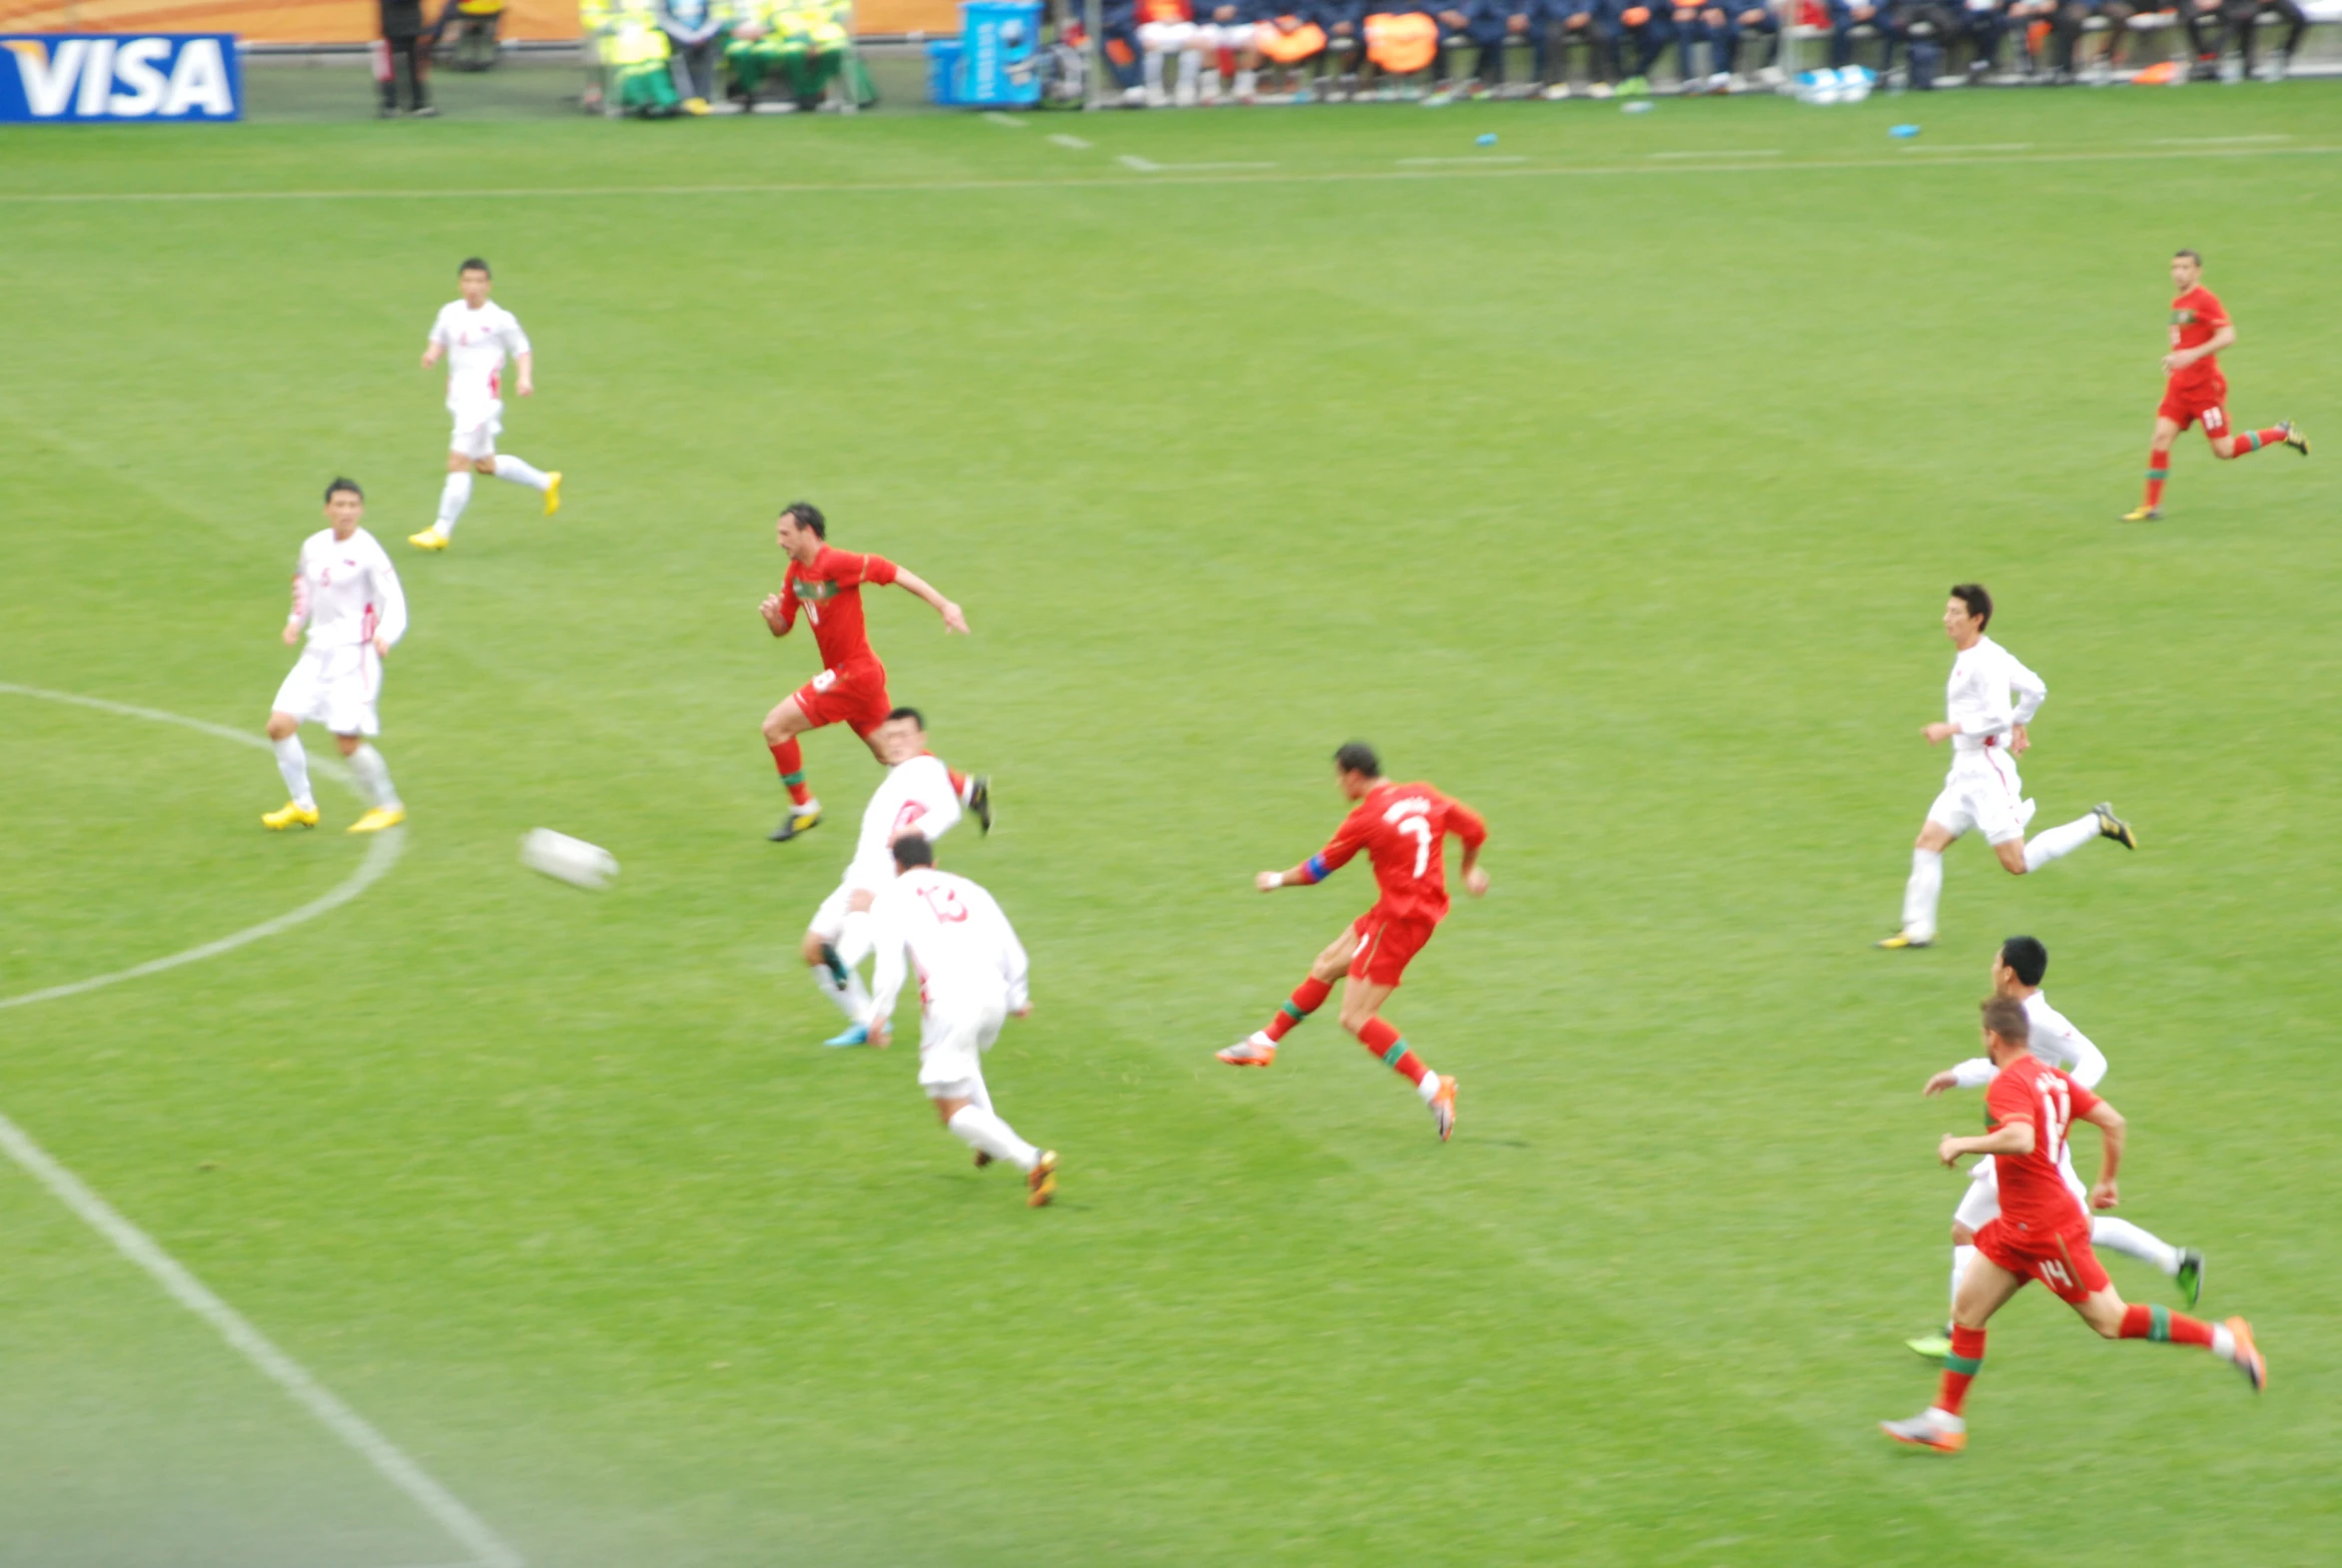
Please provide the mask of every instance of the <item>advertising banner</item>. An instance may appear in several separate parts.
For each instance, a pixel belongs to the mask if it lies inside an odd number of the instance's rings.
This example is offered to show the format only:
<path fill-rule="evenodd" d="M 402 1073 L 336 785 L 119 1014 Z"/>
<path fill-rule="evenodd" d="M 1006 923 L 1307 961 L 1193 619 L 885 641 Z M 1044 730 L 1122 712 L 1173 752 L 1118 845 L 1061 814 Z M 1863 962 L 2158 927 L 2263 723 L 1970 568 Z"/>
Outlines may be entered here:
<path fill-rule="evenodd" d="M 235 35 L 212 33 L 0 34 L 0 124 L 46 123 L 213 122 L 241 120 L 243 112 L 243 86 Z"/>

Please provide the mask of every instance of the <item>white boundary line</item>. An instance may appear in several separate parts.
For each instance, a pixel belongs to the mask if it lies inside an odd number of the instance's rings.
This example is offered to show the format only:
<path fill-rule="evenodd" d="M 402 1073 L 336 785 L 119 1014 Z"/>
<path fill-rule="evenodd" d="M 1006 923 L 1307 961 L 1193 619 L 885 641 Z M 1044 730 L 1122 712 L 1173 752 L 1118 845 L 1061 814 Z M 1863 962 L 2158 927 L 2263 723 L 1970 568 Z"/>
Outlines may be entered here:
<path fill-rule="evenodd" d="M 0 1149 L 43 1187 L 204 1322 L 471 1554 L 467 1568 L 525 1568 L 524 1559 L 430 1475 L 22 1131 L 11 1119 L 0 1113 Z M 58 999 L 211 957 L 298 925 L 355 899 L 395 864 L 404 831 L 395 828 L 378 835 L 360 869 L 329 894 L 293 912 L 198 948 L 91 980 L 0 1000 L 0 1010 Z M 266 746 L 260 737 L 183 715 L 0 681 L 0 693 L 38 698 L 176 725 L 248 745 Z M 335 766 L 328 775 L 347 783 L 348 770 Z"/>

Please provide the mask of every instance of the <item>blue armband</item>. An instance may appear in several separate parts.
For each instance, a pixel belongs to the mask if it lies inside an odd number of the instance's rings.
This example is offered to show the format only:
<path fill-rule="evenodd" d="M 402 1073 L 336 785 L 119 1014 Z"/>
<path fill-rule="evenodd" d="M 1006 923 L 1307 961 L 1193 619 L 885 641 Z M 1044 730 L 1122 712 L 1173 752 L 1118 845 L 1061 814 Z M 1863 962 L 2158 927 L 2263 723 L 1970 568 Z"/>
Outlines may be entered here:
<path fill-rule="evenodd" d="M 1321 854 L 1311 856 L 1300 868 L 1307 883 L 1312 885 L 1322 881 L 1330 873 Z"/>

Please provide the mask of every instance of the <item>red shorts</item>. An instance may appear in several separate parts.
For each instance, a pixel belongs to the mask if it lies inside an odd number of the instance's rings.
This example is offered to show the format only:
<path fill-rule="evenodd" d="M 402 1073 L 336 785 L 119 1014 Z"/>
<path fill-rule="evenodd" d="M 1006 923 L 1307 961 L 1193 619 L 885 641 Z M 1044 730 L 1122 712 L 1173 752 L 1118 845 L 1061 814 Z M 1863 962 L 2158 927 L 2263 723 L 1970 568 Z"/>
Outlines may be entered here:
<path fill-rule="evenodd" d="M 1436 928 L 1436 921 L 1394 918 L 1377 906 L 1355 920 L 1351 929 L 1359 941 L 1347 972 L 1350 979 L 1394 987 L 1398 986 L 1411 959 L 1427 945 Z"/>
<path fill-rule="evenodd" d="M 1975 1232 L 1974 1244 L 1983 1257 L 2009 1272 L 2037 1280 L 2068 1304 L 2078 1304 L 2110 1283 L 2089 1242 L 2086 1222 L 2068 1231 L 2021 1232 L 1996 1215 Z"/>
<path fill-rule="evenodd" d="M 794 699 L 814 729 L 843 722 L 864 738 L 884 722 L 892 707 L 888 692 L 884 667 L 875 661 L 838 670 L 826 669 L 794 693 Z"/>
<path fill-rule="evenodd" d="M 2200 418 L 2207 437 L 2217 438 L 2231 433 L 2224 407 L 2226 389 L 2223 377 L 2209 383 L 2183 388 L 2167 384 L 2166 393 L 2157 411 L 2159 416 L 2172 419 L 2183 431 Z"/>

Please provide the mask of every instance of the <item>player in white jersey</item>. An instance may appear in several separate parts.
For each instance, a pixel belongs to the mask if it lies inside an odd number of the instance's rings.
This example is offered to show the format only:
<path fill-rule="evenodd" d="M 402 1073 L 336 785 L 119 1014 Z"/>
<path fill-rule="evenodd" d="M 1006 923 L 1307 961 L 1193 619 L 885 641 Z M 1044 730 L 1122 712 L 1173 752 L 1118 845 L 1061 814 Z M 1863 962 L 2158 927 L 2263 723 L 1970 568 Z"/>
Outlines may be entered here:
<path fill-rule="evenodd" d="M 559 510 L 562 472 L 541 470 L 515 456 L 494 451 L 502 407 L 502 377 L 507 354 L 516 372 L 515 392 L 523 398 L 533 393 L 531 345 L 514 315 L 491 302 L 492 279 L 486 262 L 471 257 L 459 267 L 460 298 L 443 307 L 435 319 L 420 363 L 425 370 L 447 359 L 446 407 L 454 419 L 446 475 L 434 524 L 408 537 L 409 544 L 428 550 L 443 550 L 470 497 L 474 471 L 525 485 L 542 493 L 545 515 Z"/>
<path fill-rule="evenodd" d="M 859 966 L 875 950 L 869 910 L 878 893 L 896 879 L 891 845 L 905 834 L 918 833 L 933 843 L 961 819 L 962 807 L 946 765 L 928 751 L 923 717 L 916 708 L 896 707 L 868 738 L 890 767 L 865 809 L 857 849 L 838 886 L 824 901 L 804 937 L 801 951 L 817 985 L 847 1018 L 848 1029 L 823 1044 L 834 1048 L 867 1045 L 871 998 L 860 977 Z"/>
<path fill-rule="evenodd" d="M 1954 585 L 1942 621 L 1957 652 L 1947 688 L 1947 720 L 1925 726 L 1922 734 L 1931 746 L 1951 739 L 1954 754 L 1943 789 L 1931 807 L 1915 845 L 1900 931 L 1875 945 L 1890 949 L 1926 948 L 1935 941 L 1945 850 L 1971 827 L 1980 830 L 2004 869 L 2014 876 L 2035 871 L 2100 836 L 2135 850 L 2138 840 L 2129 826 L 2103 801 L 2085 816 L 2024 841 L 2024 829 L 2034 813 L 2034 802 L 2024 797 L 2014 758 L 2030 747 L 2026 727 L 2047 695 L 2045 683 L 1984 633 L 1993 610 L 1990 596 L 1980 584 Z"/>
<path fill-rule="evenodd" d="M 947 1129 L 974 1149 L 979 1168 L 997 1159 L 1011 1161 L 1026 1173 L 1030 1205 L 1047 1205 L 1055 1191 L 1059 1156 L 1026 1142 L 994 1112 L 980 1064 L 1009 1016 L 1024 1017 L 1031 1013 L 1027 956 L 997 902 L 979 884 L 934 868 L 932 846 L 923 835 L 908 834 L 896 840 L 890 853 L 898 875 L 876 898 L 871 909 L 878 956 L 870 1033 L 871 1044 L 883 1050 L 890 1041 L 890 1018 L 906 977 L 906 955 L 916 969 L 922 1006 L 919 1082 Z"/>
<path fill-rule="evenodd" d="M 2078 1086 L 2094 1090 L 2107 1071 L 2107 1060 L 2092 1042 L 2050 1005 L 2040 987 L 2049 960 L 2044 945 L 2030 936 L 2014 936 L 1996 950 L 1991 977 L 1993 994 L 2021 1002 L 2028 1025 L 2028 1053 L 2066 1072 Z M 2091 1245 L 2135 1257 L 2178 1281 L 2193 1306 L 2200 1297 L 2207 1268 L 2201 1250 L 2173 1246 L 2131 1221 L 2089 1210 L 2088 1191 L 2073 1169 L 2069 1150 L 2060 1150 L 2059 1169 L 2066 1186 L 2089 1219 Z M 2000 1211 L 1994 1159 L 1987 1155 L 1974 1162 L 1967 1190 L 1955 1210 L 1952 1226 L 1952 1298 L 1956 1301 L 1961 1277 L 1974 1253 L 1973 1234 Z M 1989 1058 L 1978 1056 L 1931 1077 L 1922 1094 L 1933 1097 L 1953 1088 L 1981 1089 L 1998 1073 Z M 1949 1330 L 1907 1341 L 1915 1352 L 1936 1359 L 1950 1352 Z"/>
<path fill-rule="evenodd" d="M 303 721 L 318 721 L 331 731 L 373 805 L 348 831 L 366 834 L 398 825 L 405 815 L 382 756 L 369 742 L 379 731 L 378 705 L 385 658 L 406 629 L 406 608 L 397 575 L 378 541 L 359 525 L 364 511 L 363 491 L 354 480 L 338 477 L 326 488 L 325 512 L 331 526 L 308 537 L 301 548 L 293 581 L 292 609 L 281 634 L 290 646 L 308 629 L 308 646 L 277 692 L 267 727 L 290 798 L 286 806 L 263 816 L 264 825 L 273 831 L 316 826 L 320 819 L 298 730 Z"/>

